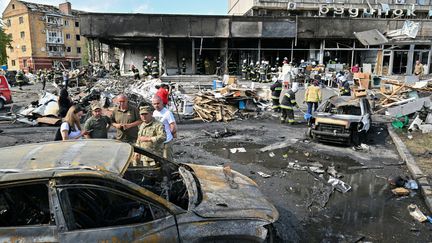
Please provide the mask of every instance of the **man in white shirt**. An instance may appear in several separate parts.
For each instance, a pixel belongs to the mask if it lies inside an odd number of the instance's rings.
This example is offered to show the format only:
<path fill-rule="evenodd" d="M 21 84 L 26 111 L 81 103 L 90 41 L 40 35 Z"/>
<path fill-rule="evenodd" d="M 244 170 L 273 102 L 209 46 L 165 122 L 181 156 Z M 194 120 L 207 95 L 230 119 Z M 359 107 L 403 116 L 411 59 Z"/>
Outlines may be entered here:
<path fill-rule="evenodd" d="M 174 116 L 171 111 L 164 107 L 164 105 L 160 97 L 158 96 L 154 96 L 152 100 L 152 104 L 154 108 L 153 117 L 164 125 L 164 127 L 166 134 L 167 138 L 165 142 L 164 141 L 163 157 L 173 161 L 173 156 L 172 158 L 173 152 L 172 148 L 173 138 L 177 138 L 176 131 L 177 133 L 177 128 Z"/>

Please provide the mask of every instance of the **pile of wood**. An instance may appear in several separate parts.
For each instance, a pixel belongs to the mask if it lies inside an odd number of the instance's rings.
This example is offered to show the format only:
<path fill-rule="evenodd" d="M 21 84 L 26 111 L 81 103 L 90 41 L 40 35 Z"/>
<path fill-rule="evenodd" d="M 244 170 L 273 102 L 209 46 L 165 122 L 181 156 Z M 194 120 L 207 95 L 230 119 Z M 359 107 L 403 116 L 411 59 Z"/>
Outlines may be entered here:
<path fill-rule="evenodd" d="M 378 105 L 381 109 L 375 112 L 378 113 L 386 109 L 387 108 L 401 104 L 411 100 L 415 99 L 415 97 L 410 97 L 409 93 L 413 91 L 422 92 L 432 92 L 431 81 L 423 81 L 425 85 L 412 84 L 408 84 L 405 82 L 394 80 L 382 80 L 382 84 L 379 93 L 381 97 L 379 101 Z"/>
<path fill-rule="evenodd" d="M 234 119 L 238 116 L 242 116 L 242 110 L 239 109 L 239 101 L 245 106 L 248 104 L 248 108 L 244 107 L 241 109 L 250 109 L 250 104 L 253 104 L 253 100 L 258 97 L 257 96 L 254 90 L 238 89 L 224 89 L 226 88 L 213 92 L 202 92 L 196 95 L 194 99 L 194 110 L 197 116 L 204 121 L 209 122 L 218 121 L 218 122 L 222 121 L 226 122 Z"/>

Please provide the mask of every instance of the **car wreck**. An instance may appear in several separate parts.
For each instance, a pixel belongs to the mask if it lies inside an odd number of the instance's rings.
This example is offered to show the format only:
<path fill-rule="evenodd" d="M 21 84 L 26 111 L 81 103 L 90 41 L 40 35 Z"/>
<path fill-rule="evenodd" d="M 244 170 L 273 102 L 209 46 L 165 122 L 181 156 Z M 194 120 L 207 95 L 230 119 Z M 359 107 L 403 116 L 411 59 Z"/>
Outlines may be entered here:
<path fill-rule="evenodd" d="M 270 239 L 269 229 L 279 216 L 277 210 L 262 194 L 253 180 L 229 168 L 178 163 L 164 159 L 147 150 L 113 140 L 96 140 L 87 140 L 39 143 L 0 148 L 0 240 L 5 241 L 16 241 L 67 242 L 74 241 L 97 242 L 130 242 L 134 241 L 157 242 L 216 242 L 228 240 L 238 242 L 261 242 Z M 133 153 L 137 153 L 153 158 L 159 166 L 145 167 L 132 167 Z"/>
<path fill-rule="evenodd" d="M 357 98 L 353 98 L 350 96 L 332 96 L 319 107 L 310 122 L 310 126 L 307 133 L 312 138 L 319 141 L 347 144 L 353 144 L 358 145 L 363 136 L 365 136 L 371 125 L 371 108 L 367 99 L 363 97 Z"/>

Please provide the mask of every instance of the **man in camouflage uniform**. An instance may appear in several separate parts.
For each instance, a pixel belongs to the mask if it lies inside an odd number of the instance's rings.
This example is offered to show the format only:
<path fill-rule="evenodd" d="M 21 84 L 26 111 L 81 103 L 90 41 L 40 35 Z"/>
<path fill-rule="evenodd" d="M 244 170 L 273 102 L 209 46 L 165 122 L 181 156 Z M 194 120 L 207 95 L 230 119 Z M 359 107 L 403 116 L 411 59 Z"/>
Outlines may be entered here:
<path fill-rule="evenodd" d="M 138 137 L 136 143 L 137 146 L 151 151 L 159 156 L 163 156 L 163 144 L 166 139 L 166 135 L 163 124 L 153 118 L 153 108 L 149 106 L 140 107 L 140 117 L 143 122 L 139 128 Z M 135 154 L 135 163 L 138 163 L 142 162 L 144 166 L 148 166 L 154 164 L 154 160 L 145 156 L 141 156 L 140 154 Z"/>

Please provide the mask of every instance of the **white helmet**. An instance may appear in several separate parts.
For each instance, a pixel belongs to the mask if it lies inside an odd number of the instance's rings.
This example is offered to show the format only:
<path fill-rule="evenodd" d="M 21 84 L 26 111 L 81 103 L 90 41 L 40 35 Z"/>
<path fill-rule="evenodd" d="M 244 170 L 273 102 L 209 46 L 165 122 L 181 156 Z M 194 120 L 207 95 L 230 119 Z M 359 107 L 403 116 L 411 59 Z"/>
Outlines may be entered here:
<path fill-rule="evenodd" d="M 256 65 L 259 65 L 261 63 L 258 61 L 257 60 Z"/>
<path fill-rule="evenodd" d="M 297 86 L 299 86 L 298 82 L 293 82 L 292 85 L 291 90 L 295 93 L 298 91 L 299 87 Z"/>

